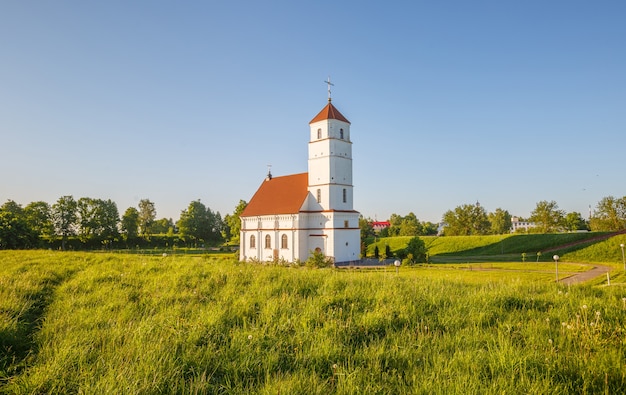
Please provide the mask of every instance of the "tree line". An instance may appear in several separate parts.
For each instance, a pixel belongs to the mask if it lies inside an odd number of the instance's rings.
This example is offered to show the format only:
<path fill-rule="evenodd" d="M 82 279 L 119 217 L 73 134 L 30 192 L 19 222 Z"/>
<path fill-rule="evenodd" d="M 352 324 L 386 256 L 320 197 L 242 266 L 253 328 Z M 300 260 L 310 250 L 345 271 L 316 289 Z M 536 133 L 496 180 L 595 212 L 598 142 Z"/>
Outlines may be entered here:
<path fill-rule="evenodd" d="M 130 207 L 120 216 L 116 203 L 110 200 L 83 197 L 77 200 L 70 195 L 61 197 L 52 205 L 42 201 L 32 202 L 23 207 L 10 199 L 0 207 L 0 249 L 41 248 L 67 249 L 68 247 L 76 249 L 154 247 L 190 247 L 213 246 L 228 242 L 234 245 L 239 244 L 240 216 L 248 203 L 241 199 L 233 212 L 222 218 L 219 212 L 215 212 L 198 200 L 192 201 L 186 209 L 181 211 L 180 219 L 175 222 L 170 218 L 156 219 L 156 205 L 148 199 L 141 199 L 137 207 Z M 448 211 L 442 216 L 443 229 L 438 224 L 420 221 L 413 212 L 405 216 L 394 214 L 389 218 L 390 226 L 375 234 L 369 218 L 360 218 L 362 245 L 374 237 L 415 236 L 435 235 L 442 230 L 441 235 L 480 235 L 509 233 L 512 225 L 512 215 L 506 210 L 499 208 L 489 214 L 480 204 L 465 204 Z M 619 198 L 609 196 L 601 199 L 589 219 L 584 219 L 580 213 L 561 210 L 555 201 L 539 201 L 527 221 L 535 223 L 535 227 L 523 231 L 541 233 L 584 230 L 599 231 L 616 231 L 626 228 L 626 196 Z"/>
<path fill-rule="evenodd" d="M 361 218 L 360 223 L 362 242 L 373 237 L 415 236 L 440 235 L 446 236 L 503 234 L 511 232 L 513 216 L 506 210 L 501 208 L 489 213 L 479 203 L 461 205 L 445 212 L 442 217 L 442 226 L 428 222 L 421 222 L 412 212 L 405 216 L 393 213 L 389 219 L 390 226 L 375 233 L 372 227 L 373 221 L 369 218 Z M 610 196 L 601 199 L 589 219 L 585 219 L 579 212 L 566 212 L 560 209 L 555 201 L 539 201 L 528 219 L 519 217 L 518 221 L 533 223 L 535 227 L 519 229 L 518 232 L 539 233 L 582 231 L 618 231 L 626 228 L 626 197 L 618 198 Z"/>
<path fill-rule="evenodd" d="M 140 200 L 137 207 L 130 207 L 120 216 L 116 203 L 109 199 L 98 199 L 83 197 L 77 200 L 71 195 L 61 197 L 52 205 L 42 201 L 32 202 L 23 207 L 10 199 L 0 207 L 0 249 L 50 248 L 59 249 L 73 249 L 155 247 L 195 247 L 219 245 L 233 239 L 237 243 L 239 236 L 239 221 L 238 214 L 245 208 L 246 202 L 240 201 L 233 215 L 227 215 L 223 220 L 219 212 L 215 212 L 198 200 L 192 201 L 186 209 L 181 211 L 180 219 L 176 222 L 168 218 L 156 219 L 156 205 L 148 199 Z"/>
<path fill-rule="evenodd" d="M 518 217 L 518 221 L 525 221 L 533 223 L 535 227 L 518 229 L 518 232 L 539 233 L 569 232 L 578 231 L 618 231 L 626 228 L 626 197 L 618 198 L 610 196 L 601 199 L 590 216 L 587 220 L 578 212 L 566 212 L 560 209 L 556 201 L 543 201 L 537 202 L 535 208 L 527 219 Z M 485 209 L 478 204 L 466 204 L 446 212 L 443 216 L 443 235 L 480 235 L 509 233 L 512 227 L 512 217 L 508 211 L 500 208 L 488 214 Z"/>

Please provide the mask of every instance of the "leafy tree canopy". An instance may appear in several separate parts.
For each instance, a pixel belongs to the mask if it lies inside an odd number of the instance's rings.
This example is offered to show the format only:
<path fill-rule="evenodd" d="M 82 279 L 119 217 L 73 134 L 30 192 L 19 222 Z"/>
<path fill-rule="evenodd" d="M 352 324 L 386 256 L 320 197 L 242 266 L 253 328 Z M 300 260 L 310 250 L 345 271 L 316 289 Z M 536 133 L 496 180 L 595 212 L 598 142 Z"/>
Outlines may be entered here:
<path fill-rule="evenodd" d="M 608 196 L 601 199 L 601 201 L 597 204 L 595 212 L 591 219 L 590 224 L 591 229 L 595 231 L 616 231 L 626 228 L 626 196 L 621 198 L 616 198 L 612 196 Z"/>
<path fill-rule="evenodd" d="M 530 216 L 530 221 L 535 222 L 537 226 L 536 228 L 539 232 L 548 233 L 558 231 L 563 222 L 564 215 L 564 211 L 560 210 L 556 202 L 554 201 L 539 201 Z"/>
<path fill-rule="evenodd" d="M 196 246 L 200 243 L 208 243 L 221 241 L 221 237 L 222 221 L 219 213 L 214 213 L 207 207 L 198 200 L 190 203 L 187 209 L 182 211 L 180 219 L 178 222 L 178 227 L 183 238 L 188 242 Z"/>
<path fill-rule="evenodd" d="M 444 228 L 444 234 L 452 236 L 457 235 L 484 235 L 490 232 L 490 223 L 485 209 L 478 204 L 464 204 L 466 205 L 459 206 L 452 210 L 447 211 L 443 216 L 443 220 L 446 224 Z"/>

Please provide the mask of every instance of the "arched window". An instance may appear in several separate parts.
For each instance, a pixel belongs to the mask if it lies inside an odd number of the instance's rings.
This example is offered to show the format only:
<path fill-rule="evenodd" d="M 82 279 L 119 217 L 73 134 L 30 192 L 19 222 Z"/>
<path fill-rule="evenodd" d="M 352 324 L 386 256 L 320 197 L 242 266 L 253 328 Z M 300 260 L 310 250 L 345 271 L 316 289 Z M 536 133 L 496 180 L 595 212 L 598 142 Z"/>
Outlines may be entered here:
<path fill-rule="evenodd" d="M 340 132 L 340 139 L 344 139 L 344 131 L 341 127 Z"/>
<path fill-rule="evenodd" d="M 343 192 L 343 203 L 346 203 L 347 201 L 347 191 L 344 187 Z"/>
<path fill-rule="evenodd" d="M 267 249 L 271 249 L 271 237 L 270 235 L 266 235 L 265 238 L 265 248 Z"/>
<path fill-rule="evenodd" d="M 286 234 L 283 234 L 281 238 L 281 248 L 283 249 L 287 249 L 288 247 L 288 238 Z"/>
<path fill-rule="evenodd" d="M 317 130 L 317 138 L 320 139 L 322 138 L 322 132 L 321 128 Z"/>
<path fill-rule="evenodd" d="M 317 196 L 316 196 L 318 204 L 319 203 L 321 203 L 321 189 L 317 189 Z"/>
<path fill-rule="evenodd" d="M 256 239 L 254 235 L 251 235 L 250 238 L 250 248 L 256 248 Z"/>

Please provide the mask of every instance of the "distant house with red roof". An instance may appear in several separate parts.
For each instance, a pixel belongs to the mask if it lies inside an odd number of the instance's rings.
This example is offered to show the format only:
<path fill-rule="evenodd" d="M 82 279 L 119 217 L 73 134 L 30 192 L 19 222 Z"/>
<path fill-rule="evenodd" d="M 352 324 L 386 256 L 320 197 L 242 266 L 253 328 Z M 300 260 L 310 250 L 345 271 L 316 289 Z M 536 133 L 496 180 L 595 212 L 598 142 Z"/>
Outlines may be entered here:
<path fill-rule="evenodd" d="M 360 260 L 360 242 L 359 213 L 353 209 L 352 160 L 352 142 L 350 138 L 350 122 L 338 111 L 329 98 L 328 104 L 309 122 L 310 136 L 308 147 L 308 172 L 276 177 L 268 174 L 241 214 L 240 257 L 241 261 L 252 260 L 264 261 L 283 260 L 289 262 L 306 261 L 312 252 L 317 251 L 333 259 L 336 263 Z"/>
<path fill-rule="evenodd" d="M 371 225 L 373 229 L 376 233 L 380 232 L 382 230 L 390 227 L 390 222 L 388 221 L 373 221 L 372 220 Z"/>

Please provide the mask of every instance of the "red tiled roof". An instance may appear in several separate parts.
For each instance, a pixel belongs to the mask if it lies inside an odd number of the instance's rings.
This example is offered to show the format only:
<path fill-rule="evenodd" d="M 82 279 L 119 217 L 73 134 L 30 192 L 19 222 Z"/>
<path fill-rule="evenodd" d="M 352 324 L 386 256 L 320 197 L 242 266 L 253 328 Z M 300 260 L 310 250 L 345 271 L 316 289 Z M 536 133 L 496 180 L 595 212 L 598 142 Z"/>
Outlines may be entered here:
<path fill-rule="evenodd" d="M 324 120 L 330 119 L 334 119 L 342 121 L 347 123 L 351 123 L 331 104 L 333 103 L 329 102 L 310 122 L 309 124 Z"/>
<path fill-rule="evenodd" d="M 287 214 L 298 213 L 304 202 L 308 194 L 308 173 L 302 173 L 286 176 L 274 177 L 263 182 L 246 207 L 240 215 L 242 217 L 277 214 Z"/>

